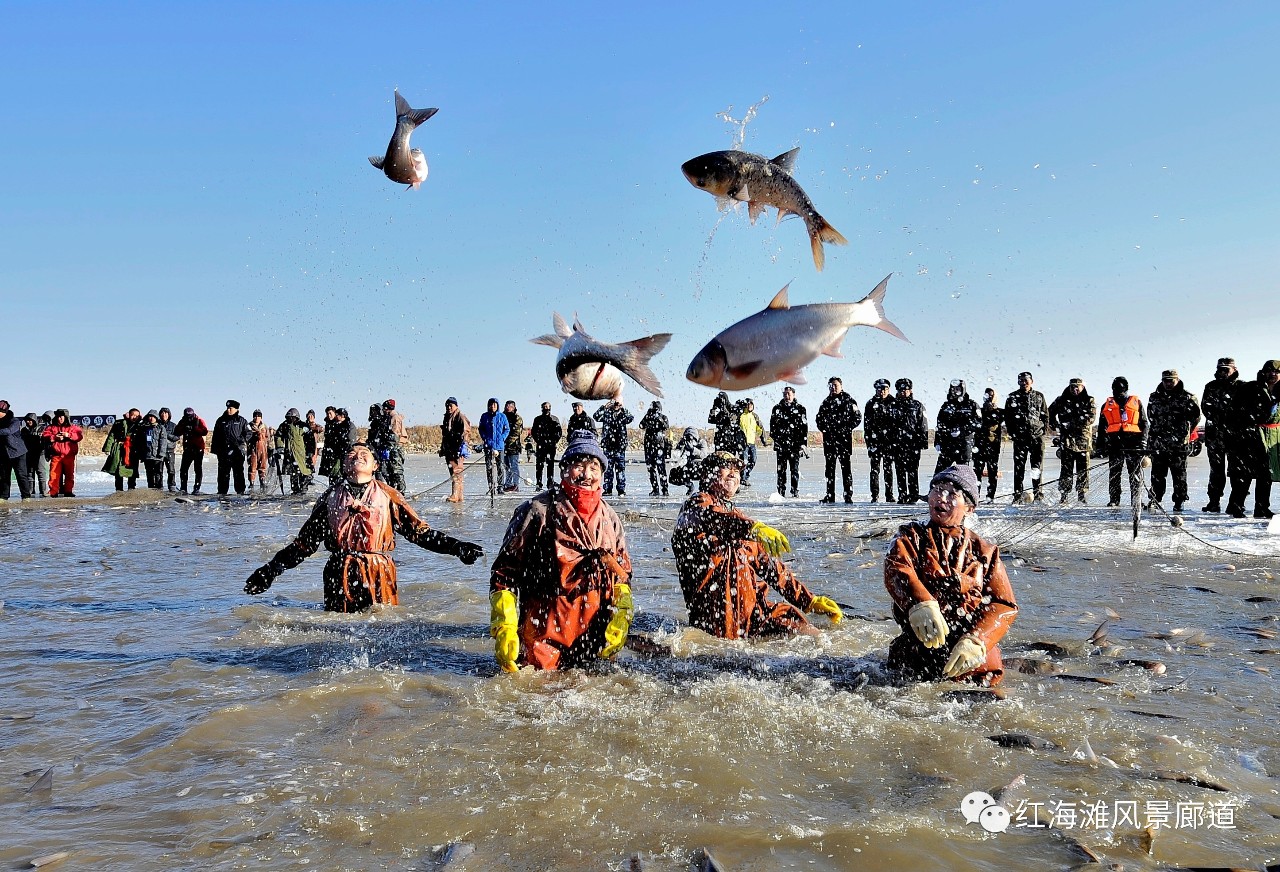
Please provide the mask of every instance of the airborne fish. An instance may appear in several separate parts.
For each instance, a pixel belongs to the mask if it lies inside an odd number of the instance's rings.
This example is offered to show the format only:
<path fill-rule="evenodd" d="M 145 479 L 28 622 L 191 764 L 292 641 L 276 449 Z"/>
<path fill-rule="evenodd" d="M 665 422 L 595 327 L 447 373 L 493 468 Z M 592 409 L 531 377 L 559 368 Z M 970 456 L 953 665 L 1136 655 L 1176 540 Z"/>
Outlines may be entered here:
<path fill-rule="evenodd" d="M 621 374 L 626 374 L 648 392 L 659 397 L 663 396 L 657 377 L 649 367 L 649 361 L 668 344 L 672 334 L 662 333 L 615 345 L 602 342 L 588 335 L 576 317 L 572 329 L 558 313 L 553 313 L 554 334 L 545 334 L 529 341 L 559 349 L 555 370 L 564 392 L 583 400 L 613 399 L 622 392 Z"/>
<path fill-rule="evenodd" d="M 798 146 L 770 160 L 761 155 L 736 150 L 712 152 L 689 160 L 682 165 L 682 172 L 691 184 L 714 195 L 722 207 L 735 201 L 748 203 L 748 216 L 753 224 L 766 205 L 777 207 L 779 223 L 786 213 L 796 214 L 804 220 L 811 242 L 812 254 L 817 270 L 822 271 L 824 264 L 823 243 L 847 245 L 847 240 L 818 213 L 806 193 L 791 175 Z"/>
<path fill-rule="evenodd" d="M 437 108 L 415 110 L 396 90 L 394 94 L 396 110 L 396 125 L 388 146 L 385 156 L 370 156 L 369 161 L 376 168 L 380 169 L 392 181 L 408 185 L 416 190 L 427 177 L 428 169 L 425 157 L 421 150 L 409 146 L 410 138 L 414 130 L 437 112 Z"/>
<path fill-rule="evenodd" d="M 823 354 L 841 358 L 840 346 L 849 328 L 855 326 L 876 327 L 906 341 L 901 330 L 884 316 L 883 300 L 890 275 L 886 277 L 868 296 L 856 303 L 824 303 L 790 307 L 787 298 L 789 283 L 774 297 L 767 308 L 723 330 L 698 353 L 688 367 L 687 378 L 695 383 L 727 390 L 745 390 L 780 380 L 799 385 L 806 384 L 802 369 Z"/>

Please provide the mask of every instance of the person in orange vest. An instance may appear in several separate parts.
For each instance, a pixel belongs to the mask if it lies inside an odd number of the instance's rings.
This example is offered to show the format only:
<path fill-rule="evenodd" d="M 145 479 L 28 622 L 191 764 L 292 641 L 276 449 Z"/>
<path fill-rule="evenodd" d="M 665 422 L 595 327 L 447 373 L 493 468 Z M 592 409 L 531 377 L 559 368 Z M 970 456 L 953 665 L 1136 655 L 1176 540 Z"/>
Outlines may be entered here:
<path fill-rule="evenodd" d="M 1112 395 L 1103 403 L 1095 433 L 1094 455 L 1106 455 L 1109 460 L 1109 507 L 1120 506 L 1122 464 L 1127 467 L 1131 489 L 1138 486 L 1140 464 L 1145 453 L 1148 424 L 1145 409 L 1137 395 L 1130 395 L 1128 381 L 1124 376 L 1117 376 L 1112 382 Z"/>
<path fill-rule="evenodd" d="M 322 494 L 296 538 L 264 565 L 253 572 L 244 585 L 245 594 L 263 594 L 280 574 L 299 565 L 323 545 L 331 553 L 323 571 L 324 607 L 327 612 L 355 612 L 370 608 L 373 604 L 398 605 L 397 568 L 392 558 L 396 532 L 422 549 L 456 557 L 468 566 L 484 555 L 481 546 L 440 533 L 421 520 L 397 490 L 374 478 L 379 465 L 371 450 L 362 442 L 351 447 L 342 459 L 343 476 Z"/>

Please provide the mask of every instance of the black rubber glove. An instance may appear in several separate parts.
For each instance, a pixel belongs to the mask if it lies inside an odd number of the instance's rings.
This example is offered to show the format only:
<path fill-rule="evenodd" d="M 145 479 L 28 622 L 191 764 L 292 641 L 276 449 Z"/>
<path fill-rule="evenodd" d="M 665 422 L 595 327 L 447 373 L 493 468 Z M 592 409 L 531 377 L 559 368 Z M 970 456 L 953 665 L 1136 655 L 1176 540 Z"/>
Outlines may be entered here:
<path fill-rule="evenodd" d="M 244 590 L 246 594 L 253 595 L 261 594 L 269 589 L 273 581 L 281 574 L 281 570 L 269 563 L 255 570 L 245 583 Z"/>
<path fill-rule="evenodd" d="M 459 541 L 457 548 L 457 555 L 461 562 L 466 565 L 473 564 L 484 555 L 484 550 L 480 545 L 473 543 L 463 541 Z"/>

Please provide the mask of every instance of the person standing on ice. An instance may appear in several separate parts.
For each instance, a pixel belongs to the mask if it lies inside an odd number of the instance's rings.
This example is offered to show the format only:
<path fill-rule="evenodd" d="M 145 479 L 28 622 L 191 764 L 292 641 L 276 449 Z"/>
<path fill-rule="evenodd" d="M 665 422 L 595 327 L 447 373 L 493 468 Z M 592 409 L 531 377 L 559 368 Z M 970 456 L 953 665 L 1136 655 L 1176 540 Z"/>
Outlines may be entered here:
<path fill-rule="evenodd" d="M 897 425 L 896 429 L 894 451 L 894 462 L 897 478 L 900 504 L 909 504 L 925 498 L 919 492 L 918 479 L 921 453 L 928 445 L 928 427 L 922 403 L 913 397 L 913 381 L 904 377 L 895 381 L 896 395 L 893 409 Z"/>
<path fill-rule="evenodd" d="M 1074 486 L 1079 503 L 1085 504 L 1090 485 L 1088 469 L 1095 417 L 1097 413 L 1096 402 L 1089 394 L 1082 378 L 1072 378 L 1062 393 L 1051 405 L 1049 411 L 1050 425 L 1057 433 L 1053 440 L 1060 463 L 1059 486 L 1061 504 L 1066 504 Z"/>
<path fill-rule="evenodd" d="M 609 460 L 591 431 L 573 431 L 561 460 L 561 482 L 521 504 L 514 512 L 492 566 L 490 583 L 491 627 L 496 661 L 504 671 L 516 672 L 521 664 L 549 671 L 613 657 L 625 643 L 634 611 L 631 590 L 632 566 L 620 518 L 602 498 L 603 476 Z"/>
<path fill-rule="evenodd" d="M 782 498 L 787 495 L 788 474 L 790 495 L 794 499 L 798 496 L 799 470 L 799 458 L 808 441 L 807 413 L 805 407 L 797 402 L 795 388 L 789 385 L 784 388 L 781 401 L 772 408 L 770 420 L 769 435 L 774 444 L 777 466 L 777 492 Z"/>
<path fill-rule="evenodd" d="M 984 474 L 988 479 L 987 502 L 993 502 L 995 497 L 999 472 L 999 463 L 1002 447 L 1003 409 L 994 390 L 989 387 L 984 390 L 984 401 L 980 411 L 980 423 L 974 442 L 973 465 L 977 479 L 981 484 Z"/>
<path fill-rule="evenodd" d="M 1004 425 L 1013 445 L 1014 477 L 1014 490 L 1013 503 L 1017 504 L 1027 502 L 1023 488 L 1026 469 L 1029 461 L 1034 502 L 1043 502 L 1043 460 L 1044 450 L 1043 437 L 1049 422 L 1048 406 L 1042 393 L 1033 388 L 1034 380 L 1031 372 L 1023 372 L 1018 375 L 1018 389 L 1010 394 L 1006 399 L 1004 410 Z"/>
<path fill-rule="evenodd" d="M 728 451 L 716 451 L 700 463 L 702 490 L 686 499 L 676 523 L 671 543 L 691 625 L 718 637 L 732 639 L 791 633 L 817 634 L 804 613 L 822 613 L 838 624 L 842 618 L 841 610 L 833 600 L 812 594 L 779 558 L 792 548 L 782 532 L 746 516 L 732 502 L 740 487 L 742 458 Z M 772 601 L 768 595 L 771 586 L 781 594 L 783 602 Z"/>
<path fill-rule="evenodd" d="M 893 617 L 903 632 L 890 643 L 888 667 L 912 679 L 928 681 L 948 680 L 972 682 L 989 687 L 999 683 L 1004 673 L 999 644 L 1019 611 L 997 546 L 980 538 L 967 527 L 965 521 L 975 510 L 979 492 L 978 480 L 970 466 L 952 466 L 933 475 L 928 495 L 929 521 L 904 524 L 891 544 L 884 565 L 884 583 L 893 601 Z"/>
<path fill-rule="evenodd" d="M 1148 423 L 1145 409 L 1138 396 L 1129 394 L 1129 384 L 1127 378 L 1118 375 L 1112 382 L 1112 395 L 1103 403 L 1095 432 L 1094 454 L 1109 457 L 1109 507 L 1119 507 L 1121 494 L 1121 466 L 1127 467 L 1132 498 L 1140 499 L 1141 495 L 1132 493 L 1133 488 L 1142 487 L 1139 468 L 1145 454 Z"/>
<path fill-rule="evenodd" d="M 367 445 L 358 442 L 343 456 L 343 480 L 329 487 L 316 503 L 311 514 L 293 541 L 249 577 L 243 589 L 252 596 L 265 592 L 283 572 L 299 565 L 323 544 L 330 554 L 323 573 L 325 611 L 354 612 L 370 608 L 373 604 L 398 605 L 397 569 L 392 558 L 397 533 L 425 550 L 455 556 L 468 566 L 484 555 L 481 546 L 437 532 L 420 519 L 396 489 L 374 478 L 379 464 Z"/>
<path fill-rule="evenodd" d="M 1201 411 L 1196 395 L 1187 391 L 1176 370 L 1168 369 L 1162 372 L 1161 382 L 1149 397 L 1147 409 L 1150 425 L 1148 444 L 1152 461 L 1150 490 L 1152 503 L 1158 505 L 1163 498 L 1167 477 L 1172 479 L 1172 493 L 1173 511 L 1179 513 L 1188 497 L 1187 476 L 1187 460 L 1191 435 L 1200 421 Z"/>

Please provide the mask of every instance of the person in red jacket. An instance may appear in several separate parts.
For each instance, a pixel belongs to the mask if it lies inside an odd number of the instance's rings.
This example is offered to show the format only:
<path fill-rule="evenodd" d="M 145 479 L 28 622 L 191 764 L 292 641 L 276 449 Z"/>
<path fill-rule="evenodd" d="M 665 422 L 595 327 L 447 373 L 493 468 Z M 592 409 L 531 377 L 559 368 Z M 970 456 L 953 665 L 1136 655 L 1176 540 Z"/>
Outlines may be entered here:
<path fill-rule="evenodd" d="M 49 479 L 49 497 L 74 497 L 75 473 L 75 466 L 79 445 L 83 438 L 82 428 L 72 423 L 67 409 L 57 409 L 52 422 L 42 433 L 42 438 L 49 446 L 51 453 Z"/>
<path fill-rule="evenodd" d="M 186 407 L 182 418 L 176 425 L 174 434 L 182 443 L 182 461 L 180 471 L 180 488 L 182 493 L 188 493 L 188 478 L 190 467 L 195 466 L 193 494 L 199 494 L 202 483 L 203 461 L 206 447 L 205 438 L 209 432 L 207 425 L 196 413 L 192 407 Z"/>

